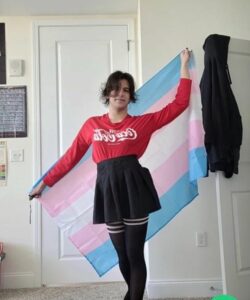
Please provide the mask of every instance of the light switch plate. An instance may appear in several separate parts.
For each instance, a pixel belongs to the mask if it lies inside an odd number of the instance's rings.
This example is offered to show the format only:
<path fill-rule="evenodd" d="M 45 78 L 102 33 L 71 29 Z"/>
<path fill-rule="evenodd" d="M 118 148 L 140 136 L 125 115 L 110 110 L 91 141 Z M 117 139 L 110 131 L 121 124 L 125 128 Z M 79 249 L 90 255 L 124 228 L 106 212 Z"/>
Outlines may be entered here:
<path fill-rule="evenodd" d="M 23 149 L 17 149 L 13 150 L 10 150 L 10 161 L 13 162 L 23 162 L 24 160 L 24 153 Z"/>
<path fill-rule="evenodd" d="M 196 246 L 199 247 L 207 247 L 207 232 L 196 232 Z"/>
<path fill-rule="evenodd" d="M 24 65 L 24 61 L 20 59 L 10 59 L 9 62 L 9 76 L 23 76 Z"/>

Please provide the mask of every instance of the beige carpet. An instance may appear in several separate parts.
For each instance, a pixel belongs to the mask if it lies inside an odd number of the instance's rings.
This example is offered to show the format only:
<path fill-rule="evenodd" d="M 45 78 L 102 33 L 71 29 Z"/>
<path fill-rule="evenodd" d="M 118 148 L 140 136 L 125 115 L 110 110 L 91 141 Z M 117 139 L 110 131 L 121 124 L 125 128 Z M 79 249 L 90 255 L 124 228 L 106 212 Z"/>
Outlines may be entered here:
<path fill-rule="evenodd" d="M 124 283 L 105 283 L 99 284 L 84 284 L 80 286 L 74 287 L 48 287 L 28 289 L 5 289 L 0 290 L 0 299 L 3 300 L 94 300 L 98 299 L 107 300 L 122 300 L 126 292 L 126 287 Z M 178 298 L 178 300 L 210 300 L 210 298 Z M 177 298 L 169 299 L 171 298 L 165 298 L 168 300 L 176 300 Z M 149 298 L 145 295 L 144 300 Z"/>

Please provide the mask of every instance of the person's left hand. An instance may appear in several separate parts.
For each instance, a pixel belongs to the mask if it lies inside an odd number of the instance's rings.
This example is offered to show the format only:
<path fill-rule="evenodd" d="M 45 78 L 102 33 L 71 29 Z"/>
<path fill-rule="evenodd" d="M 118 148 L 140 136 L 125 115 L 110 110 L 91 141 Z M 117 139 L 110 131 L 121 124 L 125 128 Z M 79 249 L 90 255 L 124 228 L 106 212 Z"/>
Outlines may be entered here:
<path fill-rule="evenodd" d="M 186 48 L 181 52 L 180 56 L 181 60 L 181 64 L 183 65 L 187 65 L 190 58 L 191 52 L 188 48 Z"/>

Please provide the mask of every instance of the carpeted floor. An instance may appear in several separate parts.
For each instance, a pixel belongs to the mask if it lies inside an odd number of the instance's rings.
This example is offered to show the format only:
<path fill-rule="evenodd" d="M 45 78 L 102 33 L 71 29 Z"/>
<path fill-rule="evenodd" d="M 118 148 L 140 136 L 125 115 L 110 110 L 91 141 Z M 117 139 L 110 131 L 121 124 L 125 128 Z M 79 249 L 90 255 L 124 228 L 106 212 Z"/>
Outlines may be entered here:
<path fill-rule="evenodd" d="M 126 292 L 126 287 L 124 283 L 105 283 L 99 284 L 84 284 L 80 286 L 72 287 L 47 287 L 28 289 L 4 289 L 0 290 L 0 299 L 3 300 L 96 300 L 100 299 L 105 300 L 118 300 L 123 299 Z M 175 298 L 171 299 L 166 297 L 167 300 L 210 300 L 210 298 Z M 149 298 L 145 295 L 144 300 Z"/>

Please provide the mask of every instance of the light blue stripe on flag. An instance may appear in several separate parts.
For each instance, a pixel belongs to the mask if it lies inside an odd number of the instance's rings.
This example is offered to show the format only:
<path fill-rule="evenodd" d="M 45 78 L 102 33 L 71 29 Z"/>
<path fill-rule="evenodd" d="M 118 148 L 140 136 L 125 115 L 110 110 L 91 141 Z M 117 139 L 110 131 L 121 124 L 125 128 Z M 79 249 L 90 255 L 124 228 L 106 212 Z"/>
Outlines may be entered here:
<path fill-rule="evenodd" d="M 92 265 L 100 277 L 101 276 L 103 275 L 107 272 L 118 263 L 118 259 L 117 254 L 114 248 L 110 239 L 104 243 L 100 246 L 91 252 L 86 255 L 86 257 L 88 260 Z"/>
<path fill-rule="evenodd" d="M 163 227 L 173 219 L 177 213 L 181 210 L 195 198 L 198 194 L 197 182 L 190 184 L 188 172 L 177 181 L 175 185 L 171 188 L 160 198 L 160 202 L 162 207 L 161 209 L 151 214 L 150 215 L 146 240 L 150 238 L 154 235 Z"/>
<path fill-rule="evenodd" d="M 206 147 L 200 147 L 189 151 L 189 178 L 190 182 L 191 182 L 200 178 L 208 176 L 207 175 L 207 154 L 205 148 Z"/>

